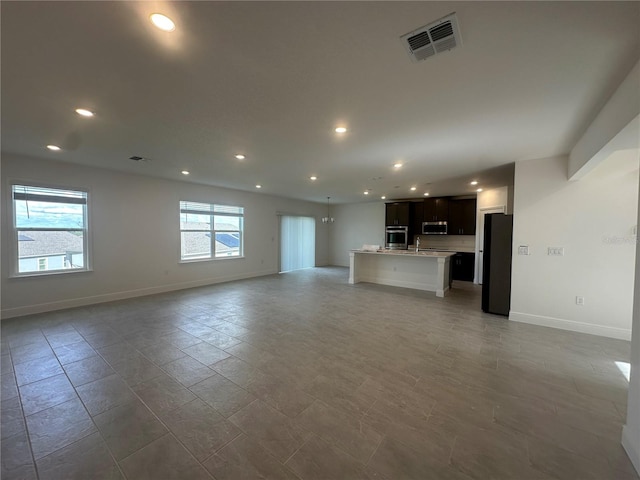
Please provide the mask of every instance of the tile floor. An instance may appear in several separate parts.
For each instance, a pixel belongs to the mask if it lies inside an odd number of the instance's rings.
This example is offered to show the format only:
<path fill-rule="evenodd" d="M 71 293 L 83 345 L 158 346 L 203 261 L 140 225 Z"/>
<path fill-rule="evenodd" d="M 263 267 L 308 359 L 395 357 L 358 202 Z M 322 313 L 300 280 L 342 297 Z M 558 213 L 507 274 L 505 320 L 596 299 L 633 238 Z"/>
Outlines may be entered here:
<path fill-rule="evenodd" d="M 346 268 L 322 268 L 10 320 L 2 322 L 2 479 L 255 479 L 639 479 L 620 445 L 628 385 L 614 362 L 628 361 L 630 343 L 509 322 L 505 318 L 481 313 L 478 287 L 460 282 L 444 300 L 422 292 L 365 284 L 348 286 Z"/>

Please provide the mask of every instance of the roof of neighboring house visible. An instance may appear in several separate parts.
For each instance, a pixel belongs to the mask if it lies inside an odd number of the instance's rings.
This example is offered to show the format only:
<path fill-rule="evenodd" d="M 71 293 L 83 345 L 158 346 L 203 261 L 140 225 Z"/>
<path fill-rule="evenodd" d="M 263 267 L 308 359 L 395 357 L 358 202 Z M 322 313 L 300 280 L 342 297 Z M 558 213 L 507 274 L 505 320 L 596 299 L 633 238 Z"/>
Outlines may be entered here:
<path fill-rule="evenodd" d="M 209 253 L 211 246 L 211 232 L 183 232 L 183 254 L 186 254 L 187 256 L 201 254 L 206 252 Z M 238 235 L 239 234 L 224 233 L 217 233 L 215 245 L 216 251 L 219 254 L 239 248 L 240 241 Z"/>
<path fill-rule="evenodd" d="M 20 258 L 28 257 L 62 255 L 69 253 L 81 253 L 83 250 L 83 241 L 82 237 L 66 231 L 29 231 L 18 234 L 19 246 L 18 244 Z"/>

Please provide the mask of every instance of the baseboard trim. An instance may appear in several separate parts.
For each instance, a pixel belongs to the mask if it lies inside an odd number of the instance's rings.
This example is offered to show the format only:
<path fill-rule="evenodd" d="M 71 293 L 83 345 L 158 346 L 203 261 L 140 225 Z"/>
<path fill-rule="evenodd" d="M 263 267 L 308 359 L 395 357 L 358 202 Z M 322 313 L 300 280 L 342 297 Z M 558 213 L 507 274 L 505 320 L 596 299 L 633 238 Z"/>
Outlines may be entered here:
<path fill-rule="evenodd" d="M 631 434 L 627 425 L 624 425 L 622 432 L 622 439 L 621 443 L 627 454 L 631 462 L 639 475 L 640 475 L 640 444 L 634 444 L 634 439 L 633 435 Z"/>
<path fill-rule="evenodd" d="M 109 293 L 45 303 L 5 309 L 0 311 L 0 319 L 4 320 L 11 318 L 90 305 L 108 302 L 187 289 L 252 278 L 277 274 L 277 271 L 270 270 L 266 271 L 253 272 L 249 274 L 234 275 L 179 283 L 118 292 Z"/>
<path fill-rule="evenodd" d="M 509 320 L 512 321 L 554 328 L 571 331 L 595 335 L 624 340 L 631 341 L 631 330 L 613 327 L 592 324 L 557 318 L 511 311 L 509 314 Z"/>

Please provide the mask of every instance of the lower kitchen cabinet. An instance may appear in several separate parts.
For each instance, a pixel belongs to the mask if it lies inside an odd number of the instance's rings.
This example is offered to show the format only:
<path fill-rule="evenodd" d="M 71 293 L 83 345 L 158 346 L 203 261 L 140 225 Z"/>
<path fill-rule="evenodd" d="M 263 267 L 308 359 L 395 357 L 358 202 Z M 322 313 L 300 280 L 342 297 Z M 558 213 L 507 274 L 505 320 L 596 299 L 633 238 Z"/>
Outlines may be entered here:
<path fill-rule="evenodd" d="M 459 252 L 451 259 L 452 265 L 452 280 L 470 281 L 474 281 L 475 261 L 475 253 Z"/>

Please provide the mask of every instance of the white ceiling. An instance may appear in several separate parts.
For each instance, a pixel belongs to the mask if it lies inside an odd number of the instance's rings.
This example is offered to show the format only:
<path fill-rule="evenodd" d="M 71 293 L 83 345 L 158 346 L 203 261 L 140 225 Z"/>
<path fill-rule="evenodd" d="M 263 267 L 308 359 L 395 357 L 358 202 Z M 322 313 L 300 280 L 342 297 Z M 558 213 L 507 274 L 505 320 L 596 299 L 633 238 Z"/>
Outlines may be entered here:
<path fill-rule="evenodd" d="M 492 173 L 503 172 L 515 161 L 567 153 L 640 56 L 640 2 L 141 2 L 1 2 L 2 41 L 2 151 L 182 180 L 181 169 L 191 170 L 188 181 L 254 191 L 259 182 L 264 193 L 322 202 L 329 196 L 337 203 L 412 196 L 410 185 L 432 194 L 462 194 L 475 191 L 467 182 L 477 176 L 484 188 L 492 184 Z M 422 62 L 412 63 L 398 37 L 455 11 L 464 45 Z M 178 27 L 173 33 L 160 32 L 149 23 L 148 15 L 157 11 L 170 15 Z M 97 116 L 87 120 L 73 113 L 78 106 L 93 109 Z M 343 123 L 350 131 L 338 137 L 332 130 Z M 46 144 L 58 144 L 64 149 L 56 153 L 46 150 Z M 132 154 L 152 159 L 145 163 L 128 160 Z M 241 163 L 232 156 L 239 151 L 248 157 Z M 393 162 L 403 161 L 404 167 L 394 172 Z"/>

